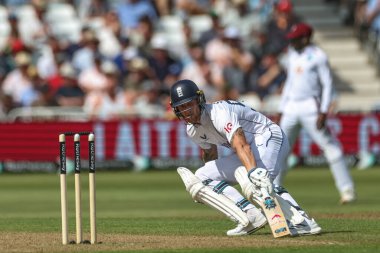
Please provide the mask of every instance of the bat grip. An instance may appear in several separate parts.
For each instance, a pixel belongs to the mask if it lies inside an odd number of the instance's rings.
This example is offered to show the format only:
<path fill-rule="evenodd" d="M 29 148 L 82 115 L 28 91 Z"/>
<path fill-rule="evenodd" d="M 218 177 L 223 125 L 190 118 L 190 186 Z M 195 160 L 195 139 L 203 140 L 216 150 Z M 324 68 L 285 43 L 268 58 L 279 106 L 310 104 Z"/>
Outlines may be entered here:
<path fill-rule="evenodd" d="M 263 194 L 263 199 L 268 198 L 266 197 L 271 197 L 266 188 L 262 188 L 260 189 L 262 194 Z"/>

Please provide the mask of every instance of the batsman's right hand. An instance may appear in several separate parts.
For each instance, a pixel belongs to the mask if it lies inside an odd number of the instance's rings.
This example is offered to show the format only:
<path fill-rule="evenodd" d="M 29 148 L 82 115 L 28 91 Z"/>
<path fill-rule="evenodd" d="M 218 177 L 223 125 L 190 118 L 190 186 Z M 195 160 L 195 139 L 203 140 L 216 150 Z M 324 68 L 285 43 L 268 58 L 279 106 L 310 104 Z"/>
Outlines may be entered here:
<path fill-rule="evenodd" d="M 255 169 L 251 169 L 248 173 L 248 176 L 251 182 L 258 188 L 264 188 L 271 196 L 273 192 L 273 186 L 271 181 L 269 177 L 269 171 L 263 168 L 253 168 Z"/>

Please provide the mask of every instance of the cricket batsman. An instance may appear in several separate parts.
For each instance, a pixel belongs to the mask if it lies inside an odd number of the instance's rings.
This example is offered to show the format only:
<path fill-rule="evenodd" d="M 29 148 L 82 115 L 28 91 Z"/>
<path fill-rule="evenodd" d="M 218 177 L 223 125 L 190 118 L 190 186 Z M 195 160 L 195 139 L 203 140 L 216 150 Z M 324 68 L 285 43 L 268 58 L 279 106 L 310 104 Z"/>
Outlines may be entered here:
<path fill-rule="evenodd" d="M 189 170 L 182 167 L 178 168 L 178 172 L 184 182 L 186 189 L 194 200 L 212 207 L 221 212 L 238 225 L 234 228 L 226 232 L 228 236 L 237 236 L 250 234 L 265 226 L 267 222 L 261 211 L 248 200 L 262 201 L 263 193 L 262 188 L 271 195 L 279 197 L 287 204 L 289 210 L 284 210 L 284 213 L 289 213 L 291 208 L 294 215 L 288 215 L 287 219 L 289 228 L 292 235 L 307 235 L 320 233 L 321 229 L 314 219 L 309 217 L 286 190 L 279 185 L 273 185 L 273 181 L 286 164 L 286 158 L 290 150 L 287 139 L 280 127 L 262 114 L 239 102 L 230 100 L 220 101 L 210 104 L 206 103 L 204 94 L 192 80 L 180 80 L 173 84 L 170 91 L 171 107 L 178 118 L 186 123 L 187 136 L 200 147 L 204 166 L 196 170 L 195 175 Z M 217 146 L 223 146 L 233 150 L 233 154 L 218 158 Z M 239 183 L 245 196 L 244 198 L 233 186 Z"/>

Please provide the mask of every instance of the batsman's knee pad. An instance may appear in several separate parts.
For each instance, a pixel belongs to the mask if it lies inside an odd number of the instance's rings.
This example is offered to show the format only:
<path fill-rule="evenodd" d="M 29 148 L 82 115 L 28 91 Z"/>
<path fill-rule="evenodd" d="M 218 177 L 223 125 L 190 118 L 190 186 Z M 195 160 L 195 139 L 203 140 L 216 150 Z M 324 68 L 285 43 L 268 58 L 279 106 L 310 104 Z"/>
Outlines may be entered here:
<path fill-rule="evenodd" d="M 188 191 L 193 199 L 198 202 L 203 203 L 220 211 L 228 217 L 235 222 L 238 222 L 244 226 L 246 226 L 249 224 L 249 220 L 245 212 L 243 212 L 240 208 L 236 206 L 234 202 L 222 194 L 217 193 L 207 186 L 197 177 L 189 170 L 183 167 L 178 167 L 177 171 L 184 183 L 187 191 Z"/>

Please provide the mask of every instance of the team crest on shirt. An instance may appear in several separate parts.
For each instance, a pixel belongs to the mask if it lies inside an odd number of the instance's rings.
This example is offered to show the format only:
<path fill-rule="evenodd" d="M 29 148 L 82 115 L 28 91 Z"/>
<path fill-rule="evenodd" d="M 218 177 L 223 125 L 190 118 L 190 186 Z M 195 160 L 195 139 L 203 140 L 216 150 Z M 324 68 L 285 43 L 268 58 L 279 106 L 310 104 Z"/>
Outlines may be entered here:
<path fill-rule="evenodd" d="M 224 129 L 227 133 L 231 133 L 230 132 L 232 129 L 232 123 L 229 122 L 229 124 L 228 122 L 224 128 Z"/>

